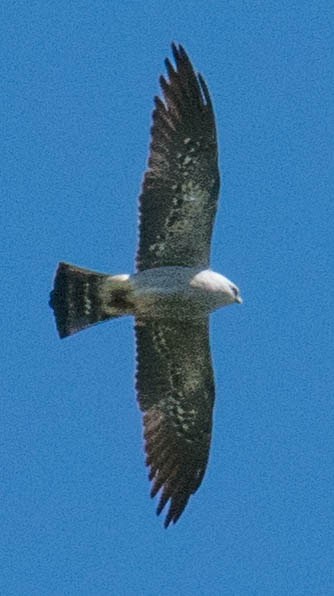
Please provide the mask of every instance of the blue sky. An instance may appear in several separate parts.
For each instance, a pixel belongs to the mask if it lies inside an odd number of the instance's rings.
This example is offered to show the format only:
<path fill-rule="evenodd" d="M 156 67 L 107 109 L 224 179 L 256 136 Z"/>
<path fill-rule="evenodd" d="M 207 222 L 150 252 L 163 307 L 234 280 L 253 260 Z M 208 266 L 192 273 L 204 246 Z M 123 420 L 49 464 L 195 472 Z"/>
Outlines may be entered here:
<path fill-rule="evenodd" d="M 31 2 L 1 3 L 2 150 L 0 158 L 3 214 L 2 253 L 2 401 L 1 594 L 153 594 L 275 594 L 326 595 L 333 592 L 333 298 L 333 220 L 332 103 L 331 10 L 328 2 L 191 1 L 145 2 Z M 151 500 L 143 456 L 141 423 L 134 392 L 134 344 L 131 319 L 101 325 L 60 342 L 47 301 L 57 261 L 61 260 L 112 273 L 132 271 L 137 237 L 137 199 L 147 158 L 152 102 L 172 40 L 182 43 L 208 82 L 217 117 L 223 186 L 214 236 L 212 266 L 239 284 L 245 303 L 216 313 L 212 319 L 212 345 L 217 387 L 213 443 L 206 477 L 177 525 L 164 531 Z"/>

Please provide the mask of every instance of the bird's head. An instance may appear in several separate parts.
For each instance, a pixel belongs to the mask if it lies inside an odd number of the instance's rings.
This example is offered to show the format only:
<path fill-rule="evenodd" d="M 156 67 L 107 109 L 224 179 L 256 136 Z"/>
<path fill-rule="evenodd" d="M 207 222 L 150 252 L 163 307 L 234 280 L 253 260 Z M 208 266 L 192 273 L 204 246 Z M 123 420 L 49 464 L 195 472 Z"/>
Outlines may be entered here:
<path fill-rule="evenodd" d="M 217 286 L 218 293 L 221 295 L 224 305 L 228 305 L 230 304 L 237 303 L 242 304 L 243 302 L 239 289 L 234 282 L 223 276 L 219 274 L 219 278 Z"/>
<path fill-rule="evenodd" d="M 228 285 L 228 292 L 231 299 L 231 303 L 236 302 L 242 305 L 243 301 L 243 300 L 241 296 L 239 288 L 232 282 L 228 280 L 227 279 Z"/>
<path fill-rule="evenodd" d="M 239 289 L 233 282 L 224 276 L 211 270 L 204 270 L 197 273 L 191 281 L 191 285 L 205 291 L 206 295 L 211 297 L 212 301 L 215 305 L 214 308 L 231 304 L 236 302 L 240 304 L 243 302 Z"/>

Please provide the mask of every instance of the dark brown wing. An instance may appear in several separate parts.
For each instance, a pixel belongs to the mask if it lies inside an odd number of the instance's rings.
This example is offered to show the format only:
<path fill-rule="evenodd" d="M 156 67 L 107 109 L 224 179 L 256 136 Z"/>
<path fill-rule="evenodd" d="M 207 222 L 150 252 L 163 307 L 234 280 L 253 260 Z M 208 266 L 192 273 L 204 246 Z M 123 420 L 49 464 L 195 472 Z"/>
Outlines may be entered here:
<path fill-rule="evenodd" d="M 144 433 L 147 458 L 146 462 L 150 469 L 149 479 L 153 482 L 151 496 L 155 496 L 161 488 L 161 495 L 157 511 L 158 515 L 169 500 L 169 509 L 165 522 L 166 528 L 171 522 L 175 523 L 183 511 L 190 497 L 200 485 L 206 468 L 211 440 L 212 414 L 214 399 L 214 383 L 209 344 L 208 318 L 198 321 L 154 320 L 136 323 L 137 357 L 137 372 L 136 385 L 140 407 L 144 414 Z"/>
<path fill-rule="evenodd" d="M 215 123 L 212 105 L 207 87 L 201 75 L 196 76 L 188 56 L 181 46 L 172 46 L 176 67 L 175 69 L 167 58 L 166 63 L 169 81 L 161 76 L 160 81 L 164 97 L 164 101 L 156 97 L 153 115 L 152 138 L 147 171 L 145 175 L 140 201 L 140 217 L 139 246 L 137 256 L 137 266 L 138 270 L 164 266 L 200 266 L 207 267 L 209 263 L 212 231 L 216 210 L 219 188 L 219 175 L 217 161 L 217 147 Z"/>

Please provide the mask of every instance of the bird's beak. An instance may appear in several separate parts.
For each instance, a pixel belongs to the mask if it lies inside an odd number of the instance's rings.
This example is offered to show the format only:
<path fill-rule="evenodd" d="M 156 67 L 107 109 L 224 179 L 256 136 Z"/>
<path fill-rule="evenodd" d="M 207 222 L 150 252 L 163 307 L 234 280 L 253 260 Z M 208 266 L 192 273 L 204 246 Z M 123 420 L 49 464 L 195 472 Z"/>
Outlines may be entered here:
<path fill-rule="evenodd" d="M 237 296 L 235 300 L 237 302 L 240 304 L 244 303 L 243 302 L 243 298 L 242 300 L 241 296 Z"/>

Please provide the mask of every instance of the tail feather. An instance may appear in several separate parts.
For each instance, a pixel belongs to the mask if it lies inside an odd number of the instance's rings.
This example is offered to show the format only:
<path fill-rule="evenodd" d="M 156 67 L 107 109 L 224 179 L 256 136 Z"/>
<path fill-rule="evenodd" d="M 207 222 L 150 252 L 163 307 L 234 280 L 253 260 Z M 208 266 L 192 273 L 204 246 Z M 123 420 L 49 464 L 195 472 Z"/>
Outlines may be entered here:
<path fill-rule="evenodd" d="M 106 306 L 102 289 L 105 281 L 109 276 L 62 262 L 58 266 L 55 277 L 54 284 L 54 288 L 50 294 L 50 299 L 49 304 L 54 311 L 58 333 L 61 338 L 71 335 L 85 328 L 118 315 L 112 314 Z"/>

